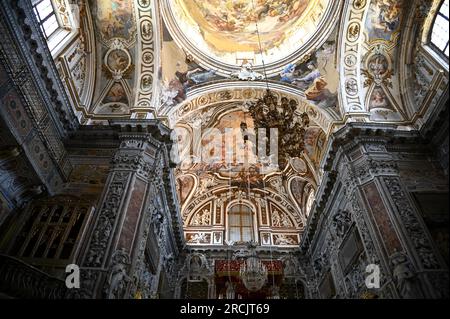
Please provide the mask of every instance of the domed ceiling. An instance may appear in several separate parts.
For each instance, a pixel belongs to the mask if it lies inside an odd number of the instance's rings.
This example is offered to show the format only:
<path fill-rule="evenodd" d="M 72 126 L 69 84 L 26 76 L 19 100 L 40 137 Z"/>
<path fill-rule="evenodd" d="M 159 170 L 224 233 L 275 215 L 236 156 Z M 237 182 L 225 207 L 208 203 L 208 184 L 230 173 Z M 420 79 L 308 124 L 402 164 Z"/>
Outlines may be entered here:
<path fill-rule="evenodd" d="M 194 56 L 212 68 L 218 69 L 239 66 L 247 61 L 256 66 L 262 66 L 257 29 L 258 28 L 265 62 L 270 69 L 274 64 L 281 65 L 286 58 L 298 57 L 306 53 L 310 41 L 319 31 L 323 31 L 322 25 L 326 22 L 324 18 L 330 11 L 331 2 L 326 0 L 193 0 L 165 0 L 163 6 L 163 13 L 168 29 L 176 41 Z"/>

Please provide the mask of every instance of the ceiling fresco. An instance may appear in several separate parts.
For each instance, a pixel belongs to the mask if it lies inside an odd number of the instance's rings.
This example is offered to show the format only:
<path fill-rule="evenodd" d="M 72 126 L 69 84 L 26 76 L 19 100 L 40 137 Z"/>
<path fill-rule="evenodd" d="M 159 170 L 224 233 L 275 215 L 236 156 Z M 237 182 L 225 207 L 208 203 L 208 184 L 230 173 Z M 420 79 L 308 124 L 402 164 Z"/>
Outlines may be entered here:
<path fill-rule="evenodd" d="M 306 43 L 315 33 L 330 3 L 326 0 L 229 0 L 225 1 L 217 0 L 204 1 L 198 0 L 167 0 L 162 6 L 166 5 L 166 20 L 172 28 L 172 34 L 187 41 L 187 46 L 194 48 L 213 60 L 233 66 L 239 66 L 247 62 L 255 66 L 262 65 L 260 53 L 262 49 L 266 65 L 274 63 L 292 54 Z M 261 39 L 261 49 L 258 40 Z M 181 31 L 179 35 L 175 30 Z M 259 39 L 258 38 L 257 28 L 259 32 Z"/>
<path fill-rule="evenodd" d="M 202 117 L 203 125 L 211 127 L 213 120 L 215 128 L 238 127 L 243 122 L 252 127 L 251 118 L 234 106 L 260 97 L 264 83 L 260 67 L 259 44 L 256 28 L 258 24 L 265 63 L 278 65 L 268 73 L 269 87 L 281 95 L 295 96 L 300 105 L 299 112 L 306 111 L 316 125 L 309 130 L 306 136 L 306 155 L 311 166 L 317 171 L 328 134 L 336 130 L 346 117 L 349 110 L 364 113 L 364 121 L 403 122 L 409 118 L 400 105 L 397 56 L 402 33 L 402 10 L 406 3 L 402 0 L 376 0 L 355 2 L 348 12 L 360 17 L 343 26 L 331 24 L 322 33 L 319 25 L 329 23 L 342 4 L 338 1 L 314 0 L 223 0 L 165 0 L 154 2 L 143 0 L 107 1 L 89 1 L 95 33 L 97 70 L 94 100 L 91 107 L 95 115 L 105 120 L 111 117 L 133 117 L 133 108 L 140 107 L 143 114 L 152 108 L 156 117 L 165 118 L 172 128 L 198 115 Z M 204 166 L 202 170 L 217 172 L 218 168 L 229 169 L 223 162 L 214 167 Z M 220 103 L 229 105 L 221 109 L 220 117 L 213 114 Z M 309 40 L 315 44 L 306 51 L 302 49 Z M 201 143 L 207 145 L 212 137 L 205 136 Z M 346 28 L 346 38 L 341 38 L 341 28 Z M 158 97 L 157 103 L 152 103 L 153 93 Z M 236 164 L 235 178 L 241 168 Z M 339 49 L 341 44 L 345 44 L 346 52 Z M 226 65 L 234 67 L 227 70 Z M 294 51 L 299 54 L 290 55 Z"/>
<path fill-rule="evenodd" d="M 297 95 L 298 99 L 310 105 L 310 112 L 326 119 L 326 125 L 315 120 L 328 134 L 350 116 L 362 121 L 407 123 L 414 119 L 414 108 L 405 109 L 401 92 L 410 89 L 399 81 L 405 67 L 397 60 L 405 32 L 403 28 L 406 5 L 405 0 L 376 0 L 356 1 L 344 11 L 343 1 L 313 0 L 207 0 L 171 0 L 151 1 L 147 0 L 99 1 L 84 0 L 86 10 L 90 11 L 89 20 L 82 23 L 83 37 L 63 54 L 71 73 L 61 71 L 74 82 L 74 103 L 78 103 L 85 124 L 106 123 L 109 118 L 163 118 L 170 127 L 176 125 L 178 116 L 200 100 L 203 107 L 209 107 L 204 102 L 211 92 L 222 92 L 220 100 L 233 99 L 236 91 L 261 89 L 265 81 L 256 27 L 259 31 L 269 84 L 272 89 L 288 95 Z M 425 79 L 414 79 L 417 89 L 412 93 L 421 105 L 425 101 L 426 87 L 419 82 Z M 425 74 L 429 82 L 440 74 Z M 440 82 L 436 80 L 433 85 L 437 89 Z"/>
<path fill-rule="evenodd" d="M 319 127 L 312 125 L 307 131 L 305 153 L 296 158 L 282 171 L 266 166 L 264 162 L 258 161 L 252 136 L 246 142 L 239 127 L 246 122 L 248 135 L 254 134 L 254 124 L 250 115 L 235 103 L 229 103 L 225 105 L 218 105 L 204 113 L 200 111 L 178 122 L 176 131 L 186 147 L 179 145 L 178 150 L 185 154 L 184 160 L 176 170 L 176 183 L 178 195 L 181 204 L 186 240 L 188 245 L 222 245 L 230 240 L 226 226 L 229 207 L 238 204 L 246 205 L 253 211 L 255 230 L 253 238 L 264 246 L 272 245 L 289 248 L 297 247 L 306 219 L 306 204 L 311 193 L 317 186 L 316 169 L 322 155 L 325 139 L 325 135 Z M 195 143 L 195 129 L 201 129 L 202 134 L 199 144 Z M 232 129 L 232 133 L 227 136 L 227 129 Z"/>
<path fill-rule="evenodd" d="M 95 21 L 95 25 L 99 33 L 101 40 L 107 42 L 114 38 L 131 39 L 136 30 L 136 26 L 134 18 L 133 0 L 97 0 L 92 2 Z"/>
<path fill-rule="evenodd" d="M 249 131 L 253 133 L 254 129 L 253 120 L 249 114 L 241 110 L 231 110 L 233 111 L 224 112 L 225 114 L 216 113 L 213 117 L 217 116 L 212 125 L 214 131 L 207 131 L 207 127 L 202 127 L 202 136 L 200 142 L 201 149 L 197 152 L 193 143 L 191 150 L 192 155 L 186 158 L 180 165 L 181 170 L 186 171 L 205 172 L 218 173 L 227 178 L 238 178 L 242 172 L 250 169 L 255 172 L 261 169 L 261 165 L 256 163 L 256 157 L 254 145 L 250 139 L 245 145 L 240 129 L 241 123 L 246 123 Z M 188 128 L 179 126 L 177 133 L 183 135 L 188 132 L 193 138 L 192 127 L 197 124 L 194 119 L 194 123 L 188 124 Z M 228 159 L 226 153 L 227 149 L 231 142 L 236 146 L 231 148 L 232 153 Z M 193 163 L 192 156 L 201 156 L 200 163 Z M 226 134 L 226 129 L 232 129 L 232 133 L 229 138 Z M 219 131 L 222 136 L 218 136 Z M 194 143 L 192 140 L 188 142 Z M 244 163 L 245 160 L 249 162 Z"/>
<path fill-rule="evenodd" d="M 374 0 L 370 2 L 368 10 L 368 17 L 365 23 L 365 30 L 364 34 L 366 42 L 362 63 L 363 64 L 362 71 L 363 89 L 366 95 L 365 103 L 367 110 L 370 114 L 370 121 L 391 122 L 399 122 L 404 121 L 408 118 L 405 113 L 399 106 L 399 102 L 402 98 L 395 92 L 401 92 L 398 88 L 398 81 L 393 81 L 394 78 L 398 77 L 398 68 L 394 62 L 397 55 L 401 32 L 400 27 L 402 19 L 402 10 L 405 4 L 403 0 Z"/>
<path fill-rule="evenodd" d="M 154 36 L 157 32 L 158 23 L 154 23 L 156 2 L 143 0 L 93 0 L 89 2 L 91 10 L 95 38 L 94 47 L 96 65 L 95 72 L 95 83 L 93 100 L 89 107 L 93 120 L 89 120 L 88 124 L 97 124 L 106 123 L 109 118 L 150 118 L 155 116 L 150 109 L 152 104 L 157 74 Z"/>
<path fill-rule="evenodd" d="M 97 83 L 94 95 L 93 112 L 98 116 L 129 116 L 130 112 L 129 109 L 135 80 L 133 76 L 135 71 L 134 63 L 136 52 L 136 23 L 134 11 L 134 1 L 130 0 L 120 1 L 98 0 L 100 1 L 90 1 L 95 31 L 97 59 L 98 62 L 96 72 Z"/>
<path fill-rule="evenodd" d="M 176 4 L 181 7 L 187 19 L 201 29 L 202 38 L 217 52 L 259 52 L 258 36 L 255 32 L 256 22 L 258 23 L 262 47 L 267 49 L 281 45 L 293 32 L 309 5 L 314 5 L 315 1 L 301 0 L 294 1 L 284 0 L 230 1 L 213 0 L 209 1 L 193 0 L 178 0 Z"/>
<path fill-rule="evenodd" d="M 179 169 L 185 172 L 194 172 L 198 175 L 205 173 L 216 173 L 226 178 L 245 179 L 247 175 L 243 176 L 243 171 L 246 175 L 250 171 L 253 178 L 257 181 L 264 176 L 279 171 L 277 167 L 273 167 L 268 158 L 264 163 L 264 155 L 258 153 L 257 142 L 260 136 L 256 136 L 252 116 L 242 107 L 235 103 L 216 106 L 205 112 L 201 110 L 178 122 L 175 128 L 179 141 L 180 164 Z M 326 135 L 321 128 L 312 122 L 305 135 L 305 153 L 298 156 L 306 156 L 314 169 L 318 168 L 326 141 Z M 291 167 L 299 173 L 303 170 L 299 164 L 305 162 L 292 159 Z M 244 122 L 248 130 L 245 136 L 249 139 L 244 139 L 241 129 Z M 197 146 L 195 143 L 195 134 L 202 134 Z"/>

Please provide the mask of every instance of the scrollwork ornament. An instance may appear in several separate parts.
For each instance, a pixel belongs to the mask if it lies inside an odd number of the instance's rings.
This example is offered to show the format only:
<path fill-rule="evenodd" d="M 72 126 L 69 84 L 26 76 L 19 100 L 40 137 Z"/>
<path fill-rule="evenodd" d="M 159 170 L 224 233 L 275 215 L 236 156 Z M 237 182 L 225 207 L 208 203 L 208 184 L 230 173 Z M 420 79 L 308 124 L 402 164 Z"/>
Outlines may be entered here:
<path fill-rule="evenodd" d="M 432 245 L 412 207 L 397 177 L 385 177 L 384 180 L 399 215 L 412 243 L 417 252 L 424 269 L 439 269 L 439 263 L 433 250 Z"/>
<path fill-rule="evenodd" d="M 99 267 L 102 265 L 106 250 L 110 237 L 112 234 L 114 222 L 117 217 L 119 208 L 124 191 L 127 178 L 127 174 L 115 173 L 106 196 L 99 213 L 99 217 L 95 228 L 92 237 L 84 264 L 84 266 L 91 267 Z"/>

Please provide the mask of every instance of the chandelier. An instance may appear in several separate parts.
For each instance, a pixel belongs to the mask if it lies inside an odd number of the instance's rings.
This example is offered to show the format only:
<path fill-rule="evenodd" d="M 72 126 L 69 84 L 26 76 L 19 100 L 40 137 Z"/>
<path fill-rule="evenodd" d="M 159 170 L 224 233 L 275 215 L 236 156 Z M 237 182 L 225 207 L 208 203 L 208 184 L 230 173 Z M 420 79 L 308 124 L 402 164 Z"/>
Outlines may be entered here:
<path fill-rule="evenodd" d="M 306 129 L 309 125 L 309 116 L 305 113 L 300 115 L 295 114 L 298 106 L 297 100 L 283 97 L 278 102 L 278 98 L 270 91 L 264 59 L 257 19 L 255 25 L 259 44 L 259 48 L 264 72 L 264 77 L 267 88 L 265 95 L 261 98 L 254 102 L 247 103 L 248 109 L 254 121 L 255 131 L 261 128 L 267 130 L 266 150 L 270 150 L 270 145 L 278 145 L 278 158 L 274 158 L 275 154 L 270 154 L 269 159 L 272 166 L 278 165 L 279 170 L 284 170 L 291 157 L 299 157 L 304 149 L 305 145 L 304 141 Z M 271 136 L 270 129 L 277 129 L 279 133 L 275 136 Z M 241 131 L 246 132 L 246 124 L 241 122 Z M 263 158 L 266 158 L 266 154 L 264 154 Z"/>
<path fill-rule="evenodd" d="M 267 280 L 268 272 L 267 268 L 256 254 L 255 247 L 250 247 L 251 253 L 240 267 L 240 276 L 242 280 L 244 285 L 249 291 L 254 292 L 259 291 L 265 284 Z"/>
<path fill-rule="evenodd" d="M 267 129 L 266 150 L 271 150 L 270 145 L 278 145 L 278 159 L 272 159 L 272 163 L 277 162 L 280 170 L 284 169 L 288 163 L 291 157 L 299 157 L 304 149 L 305 145 L 304 138 L 310 121 L 308 116 L 305 112 L 299 116 L 295 114 L 298 104 L 296 100 L 283 97 L 278 102 L 278 98 L 267 88 L 265 95 L 255 102 L 249 104 L 248 110 L 254 120 L 255 132 L 260 128 Z M 273 137 L 269 129 L 277 129 L 278 134 Z"/>

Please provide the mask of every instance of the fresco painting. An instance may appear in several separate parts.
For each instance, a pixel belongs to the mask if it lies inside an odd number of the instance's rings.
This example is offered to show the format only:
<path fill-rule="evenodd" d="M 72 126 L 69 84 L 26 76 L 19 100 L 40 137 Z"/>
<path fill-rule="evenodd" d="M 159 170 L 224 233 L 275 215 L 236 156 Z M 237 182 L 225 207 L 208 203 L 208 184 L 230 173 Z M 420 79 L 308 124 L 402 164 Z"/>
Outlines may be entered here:
<path fill-rule="evenodd" d="M 307 182 L 299 178 L 294 178 L 291 182 L 290 184 L 291 192 L 296 203 L 297 203 L 298 207 L 302 207 L 302 199 L 304 194 L 304 188 Z"/>
<path fill-rule="evenodd" d="M 390 102 L 386 94 L 382 88 L 380 87 L 375 87 L 370 98 L 369 103 L 369 110 L 378 109 L 392 109 L 391 103 Z"/>
<path fill-rule="evenodd" d="M 219 51 L 229 52 L 240 51 L 259 51 L 257 35 L 255 32 L 255 23 L 258 23 L 261 36 L 262 45 L 266 48 L 279 46 L 283 41 L 287 39 L 297 24 L 298 20 L 305 12 L 308 6 L 313 1 L 305 0 L 256 0 L 252 1 L 244 0 L 212 0 L 208 1 L 200 0 L 178 0 L 179 4 L 189 13 L 190 17 L 202 31 L 202 35 L 207 44 Z"/>
<path fill-rule="evenodd" d="M 310 159 L 313 163 L 315 167 L 318 167 L 319 165 L 325 144 L 326 138 L 325 134 L 320 127 L 312 127 L 307 130 L 305 137 L 305 149 L 306 153 Z"/>
<path fill-rule="evenodd" d="M 403 0 L 373 0 L 370 6 L 369 11 L 368 17 L 366 21 L 366 27 L 368 31 L 368 35 L 371 40 L 376 39 L 391 40 L 391 36 L 399 29 L 401 20 L 400 22 L 403 4 Z"/>
<path fill-rule="evenodd" d="M 206 70 L 201 67 L 193 60 L 192 56 L 186 54 L 178 48 L 174 47 L 173 41 L 168 41 L 163 43 L 163 59 L 160 74 L 162 84 L 161 87 L 161 104 L 164 106 L 172 107 L 184 101 L 187 97 L 188 91 L 194 86 L 219 78 L 214 70 Z M 165 59 L 166 56 L 171 58 Z"/>
<path fill-rule="evenodd" d="M 117 103 L 128 104 L 128 100 L 124 86 L 119 82 L 115 82 L 111 87 L 108 92 L 105 96 L 103 100 L 103 104 L 112 103 Z"/>
<path fill-rule="evenodd" d="M 235 130 L 233 134 L 235 135 L 237 145 L 241 145 L 241 148 L 237 147 L 233 152 L 233 163 L 230 165 L 233 167 L 233 171 L 239 170 L 244 164 L 239 162 L 239 158 L 243 159 L 247 156 L 250 163 L 256 163 L 256 155 L 253 150 L 252 138 L 245 144 L 240 130 L 241 123 L 246 123 L 249 132 L 252 133 L 254 126 L 253 121 L 250 115 L 245 113 L 242 111 L 233 111 L 220 118 L 215 127 L 217 129 L 225 135 L 226 129 L 230 128 Z M 229 170 L 230 168 L 225 159 L 226 157 L 226 140 L 221 141 L 220 154 L 217 154 L 217 147 L 214 146 L 215 132 L 210 133 L 212 134 L 205 134 L 202 139 L 202 146 L 210 156 L 217 156 L 222 159 L 217 162 L 218 167 L 224 170 Z M 246 145 L 245 149 L 242 149 L 242 145 Z"/>
<path fill-rule="evenodd" d="M 132 0 L 97 0 L 92 2 L 96 27 L 101 36 L 104 41 L 108 41 L 114 38 L 118 37 L 126 39 L 130 39 L 132 36 L 135 28 L 133 12 L 134 10 Z"/>
<path fill-rule="evenodd" d="M 181 204 L 183 205 L 186 200 L 192 192 L 194 189 L 195 181 L 193 177 L 188 175 L 184 175 L 176 179 L 176 184 L 178 196 L 179 199 Z"/>
<path fill-rule="evenodd" d="M 396 109 L 392 103 L 387 95 L 386 91 L 382 87 L 376 86 L 373 90 L 369 99 L 369 110 L 371 113 L 370 119 L 376 121 L 397 121 L 402 120 L 402 116 Z"/>
<path fill-rule="evenodd" d="M 128 66 L 130 62 L 128 56 L 124 50 L 113 50 L 107 57 L 107 63 L 111 70 L 118 71 L 124 71 Z"/>
<path fill-rule="evenodd" d="M 306 61 L 297 65 L 293 63 L 288 64 L 280 73 L 278 80 L 284 83 L 293 85 L 305 92 L 306 99 L 319 107 L 324 108 L 335 106 L 337 101 L 338 74 L 333 62 L 334 52 L 334 42 L 331 41 L 326 43 Z"/>
<path fill-rule="evenodd" d="M 389 64 L 388 60 L 387 59 L 384 55 L 380 54 L 376 54 L 370 58 L 368 62 L 368 64 L 369 72 L 375 76 L 379 77 L 382 76 L 388 72 Z"/>

